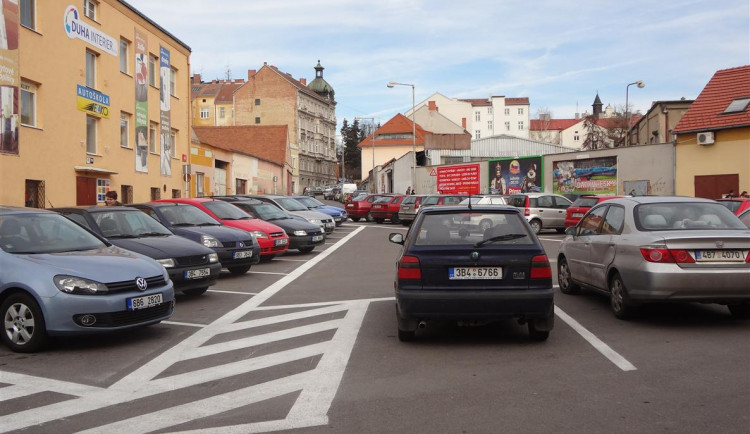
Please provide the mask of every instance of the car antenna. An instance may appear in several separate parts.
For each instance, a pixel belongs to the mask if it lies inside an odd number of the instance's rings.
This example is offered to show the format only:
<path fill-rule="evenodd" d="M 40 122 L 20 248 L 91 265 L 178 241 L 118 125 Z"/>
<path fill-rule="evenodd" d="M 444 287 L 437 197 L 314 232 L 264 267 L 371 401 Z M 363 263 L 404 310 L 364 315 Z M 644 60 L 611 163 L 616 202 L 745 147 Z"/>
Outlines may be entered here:
<path fill-rule="evenodd" d="M 472 199 L 472 194 L 473 193 L 469 192 L 469 198 L 468 207 L 471 212 L 472 208 L 472 204 L 471 197 Z"/>

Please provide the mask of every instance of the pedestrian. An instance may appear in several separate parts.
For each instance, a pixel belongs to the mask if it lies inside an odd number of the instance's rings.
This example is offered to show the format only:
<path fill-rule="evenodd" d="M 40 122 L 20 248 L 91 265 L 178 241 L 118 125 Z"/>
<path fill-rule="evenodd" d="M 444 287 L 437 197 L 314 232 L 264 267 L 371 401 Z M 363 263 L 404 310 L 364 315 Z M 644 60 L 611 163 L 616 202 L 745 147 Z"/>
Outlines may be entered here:
<path fill-rule="evenodd" d="M 733 198 L 735 197 L 733 188 L 732 190 L 731 188 L 728 193 L 724 195 L 723 194 L 723 198 Z"/>
<path fill-rule="evenodd" d="M 630 197 L 631 196 L 636 196 L 636 192 L 634 188 L 629 192 Z"/>
<path fill-rule="evenodd" d="M 123 205 L 116 199 L 118 199 L 118 195 L 116 191 L 113 190 L 109 190 L 105 195 L 105 206 L 118 206 Z"/>
<path fill-rule="evenodd" d="M 406 189 L 406 193 L 404 194 L 409 195 L 411 194 L 411 188 L 410 186 Z"/>
<path fill-rule="evenodd" d="M 742 191 L 742 193 L 740 195 L 741 198 L 750 198 L 750 193 L 749 195 L 747 191 Z"/>

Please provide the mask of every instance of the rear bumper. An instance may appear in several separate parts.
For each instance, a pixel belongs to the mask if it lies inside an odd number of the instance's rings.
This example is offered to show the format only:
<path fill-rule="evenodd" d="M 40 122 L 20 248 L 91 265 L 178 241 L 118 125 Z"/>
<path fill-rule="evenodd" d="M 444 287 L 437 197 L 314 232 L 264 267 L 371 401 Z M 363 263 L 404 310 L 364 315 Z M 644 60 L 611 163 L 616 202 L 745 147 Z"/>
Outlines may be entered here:
<path fill-rule="evenodd" d="M 698 269 L 680 268 L 675 264 L 656 264 L 650 263 L 643 268 L 629 273 L 621 270 L 621 274 L 631 300 L 636 301 L 678 301 L 719 303 L 746 302 L 750 301 L 750 267 L 717 269 Z"/>
<path fill-rule="evenodd" d="M 396 290 L 396 297 L 399 313 L 403 318 L 420 320 L 425 319 L 441 320 L 481 319 L 485 320 L 513 318 L 534 319 L 548 318 L 553 315 L 553 299 L 554 291 L 552 287 L 545 289 L 497 291 L 444 291 Z"/>
<path fill-rule="evenodd" d="M 397 213 L 385 211 L 371 211 L 370 215 L 374 218 L 379 219 L 392 219 L 395 214 L 397 214 Z"/>

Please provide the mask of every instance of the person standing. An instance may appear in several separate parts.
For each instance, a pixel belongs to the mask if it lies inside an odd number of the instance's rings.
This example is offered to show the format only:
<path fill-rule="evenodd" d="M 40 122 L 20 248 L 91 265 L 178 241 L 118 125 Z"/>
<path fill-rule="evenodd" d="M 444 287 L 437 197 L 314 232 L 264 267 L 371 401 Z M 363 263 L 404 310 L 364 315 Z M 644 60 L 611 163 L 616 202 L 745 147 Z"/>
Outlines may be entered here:
<path fill-rule="evenodd" d="M 409 186 L 408 188 L 407 186 L 406 193 L 404 194 L 409 195 L 411 194 L 411 187 Z"/>
<path fill-rule="evenodd" d="M 116 191 L 113 190 L 109 190 L 105 195 L 105 206 L 118 206 L 123 205 L 116 199 L 118 199 L 118 195 Z"/>

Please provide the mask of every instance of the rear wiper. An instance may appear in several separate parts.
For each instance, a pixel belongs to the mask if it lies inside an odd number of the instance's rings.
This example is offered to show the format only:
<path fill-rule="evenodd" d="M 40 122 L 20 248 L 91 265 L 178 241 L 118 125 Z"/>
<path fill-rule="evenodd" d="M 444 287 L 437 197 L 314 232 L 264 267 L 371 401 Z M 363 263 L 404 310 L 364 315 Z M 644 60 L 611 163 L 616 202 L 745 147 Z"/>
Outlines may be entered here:
<path fill-rule="evenodd" d="M 479 247 L 487 243 L 497 241 L 507 241 L 525 237 L 528 235 L 524 234 L 504 234 L 506 235 L 501 235 L 489 238 L 478 242 L 474 244 L 475 247 Z"/>

